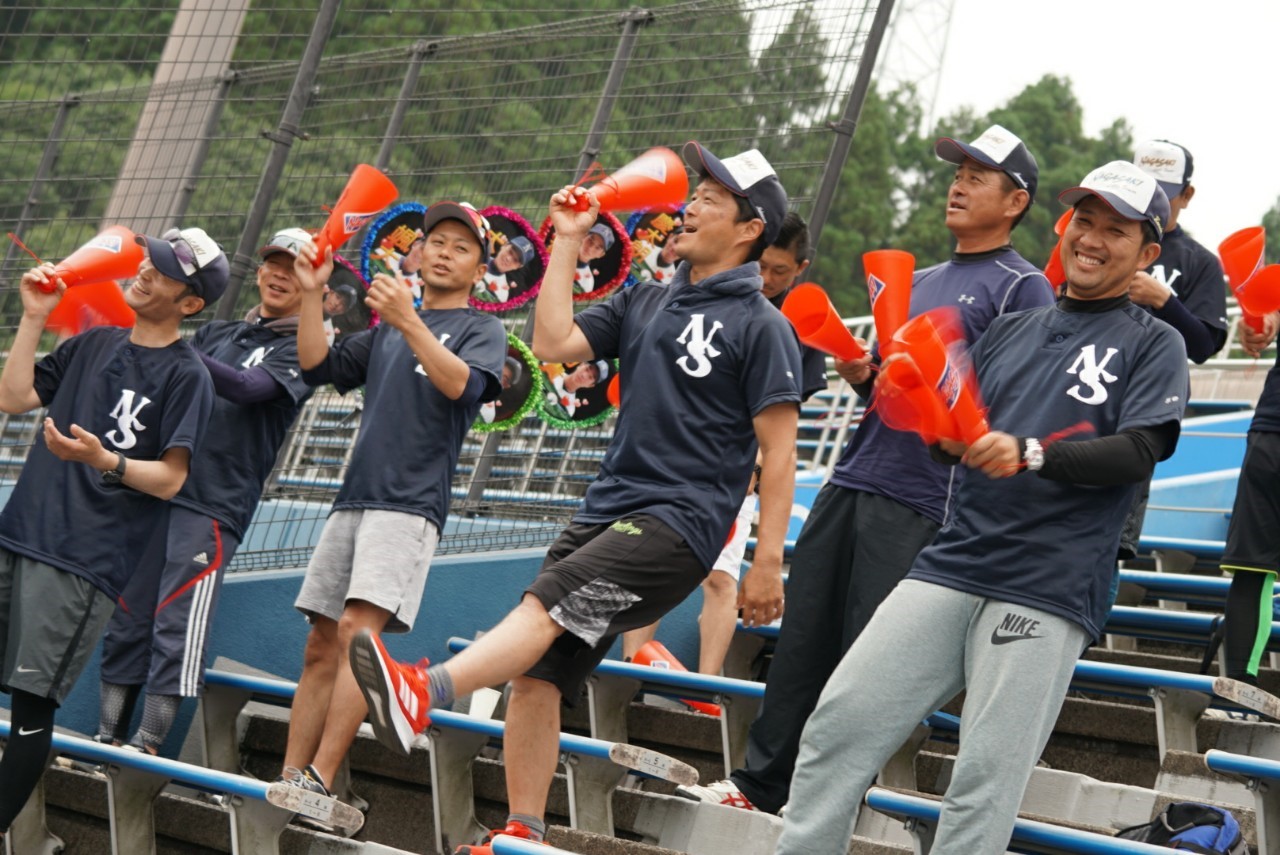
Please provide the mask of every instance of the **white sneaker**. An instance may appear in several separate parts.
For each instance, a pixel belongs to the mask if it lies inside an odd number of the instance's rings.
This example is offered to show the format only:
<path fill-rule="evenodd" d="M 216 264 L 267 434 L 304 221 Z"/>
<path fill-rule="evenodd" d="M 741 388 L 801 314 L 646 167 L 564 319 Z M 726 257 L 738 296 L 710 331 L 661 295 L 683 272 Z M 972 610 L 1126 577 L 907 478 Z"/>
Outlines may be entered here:
<path fill-rule="evenodd" d="M 706 785 L 678 786 L 675 790 L 675 794 L 683 798 L 695 801 L 732 807 L 753 811 L 758 810 L 731 780 L 726 779 Z"/>

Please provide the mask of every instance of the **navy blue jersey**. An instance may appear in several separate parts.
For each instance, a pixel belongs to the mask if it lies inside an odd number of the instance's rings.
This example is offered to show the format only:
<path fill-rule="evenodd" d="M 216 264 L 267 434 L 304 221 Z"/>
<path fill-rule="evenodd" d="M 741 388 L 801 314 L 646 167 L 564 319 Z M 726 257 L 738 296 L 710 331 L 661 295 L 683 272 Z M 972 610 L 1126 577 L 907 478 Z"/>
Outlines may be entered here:
<path fill-rule="evenodd" d="M 428 329 L 451 351 L 485 378 L 486 387 L 481 399 L 466 403 L 447 398 L 430 380 L 401 333 L 388 324 L 338 339 L 323 363 L 303 375 L 310 384 L 330 382 L 341 392 L 365 385 L 365 400 L 359 435 L 333 509 L 381 509 L 421 515 L 442 529 L 450 503 L 452 478 L 465 434 L 476 418 L 482 402 L 495 399 L 501 390 L 500 374 L 508 349 L 503 324 L 493 315 L 469 308 L 419 312 Z"/>
<path fill-rule="evenodd" d="M 826 354 L 814 348 L 800 344 L 802 365 L 801 384 L 802 400 L 807 400 L 816 393 L 828 388 Z M 791 289 L 788 289 L 768 301 L 779 310 Z"/>
<path fill-rule="evenodd" d="M 758 263 L 752 262 L 690 284 L 687 263 L 681 263 L 669 286 L 643 281 L 575 317 L 597 358 L 619 358 L 623 399 L 615 432 L 595 482 L 589 488 L 574 521 L 596 525 L 640 512 L 654 515 L 678 531 L 708 569 L 723 547 L 747 488 L 757 450 L 752 418 L 772 404 L 801 401 L 801 361 L 799 345 L 791 325 L 762 295 Z"/>
<path fill-rule="evenodd" d="M 1147 272 L 1171 290 L 1190 313 L 1202 321 L 1211 331 L 1215 352 L 1225 344 L 1229 324 L 1226 315 L 1226 288 L 1223 267 L 1215 255 L 1186 234 L 1182 227 L 1178 226 L 1163 235 L 1160 256 Z"/>
<path fill-rule="evenodd" d="M 1250 429 L 1267 432 L 1280 433 L 1280 350 L 1278 350 L 1276 362 L 1269 371 L 1266 377 L 1263 389 L 1260 395 Z"/>
<path fill-rule="evenodd" d="M 261 366 L 283 389 L 279 396 L 269 401 L 243 405 L 216 397 L 207 435 L 199 454 L 192 460 L 190 476 L 172 503 L 215 518 L 243 537 L 287 433 L 312 389 L 303 381 L 298 361 L 296 334 L 275 332 L 266 325 L 238 321 L 211 321 L 198 330 L 192 340 L 193 347 L 239 371 Z"/>
<path fill-rule="evenodd" d="M 1089 428 L 1062 441 L 1110 436 L 1126 429 L 1180 423 L 1189 389 L 1188 365 L 1182 336 L 1132 303 L 1117 308 L 1099 313 L 1072 312 L 1053 306 L 996 319 L 971 352 L 992 429 L 1020 436 L 1044 438 L 1081 423 Z M 1030 473 L 992 480 L 979 470 L 964 468 L 953 517 L 919 556 L 908 576 L 994 599 L 1031 606 L 1079 623 L 1097 639 L 1109 608 L 1109 589 L 1122 527 L 1138 484 L 1098 488 L 1049 480 Z"/>
<path fill-rule="evenodd" d="M 1053 299 L 1052 290 L 1042 273 L 1008 246 L 991 252 L 955 256 L 952 260 L 917 272 L 913 281 L 910 308 L 911 318 L 934 308 L 953 307 L 959 309 L 968 343 L 976 342 L 994 318 L 1007 313 L 1049 305 Z M 839 486 L 886 496 L 941 524 L 945 521 L 954 486 L 953 468 L 934 461 L 918 434 L 888 428 L 874 408 L 874 394 L 867 413 L 841 456 L 829 480 Z"/>
<path fill-rule="evenodd" d="M 209 374 L 190 345 L 181 340 L 163 348 L 142 347 L 129 342 L 130 329 L 99 327 L 69 339 L 35 365 L 35 390 L 60 432 L 69 435 L 73 423 L 96 435 L 107 450 L 121 453 L 131 460 L 158 460 L 170 448 L 183 447 L 195 453 L 213 407 L 214 394 Z M 13 492 L 0 517 L 0 546 L 84 578 L 114 600 L 132 572 L 162 510 L 161 500 L 123 485 L 104 485 L 99 471 L 83 463 L 61 461 L 49 451 L 40 432 L 28 456 Z"/>

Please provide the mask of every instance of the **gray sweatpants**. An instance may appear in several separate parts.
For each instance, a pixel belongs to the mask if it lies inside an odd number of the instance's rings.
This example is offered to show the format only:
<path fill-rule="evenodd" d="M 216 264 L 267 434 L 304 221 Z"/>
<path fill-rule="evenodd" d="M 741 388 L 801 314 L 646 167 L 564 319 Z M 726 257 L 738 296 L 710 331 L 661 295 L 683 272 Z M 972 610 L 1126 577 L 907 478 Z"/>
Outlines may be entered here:
<path fill-rule="evenodd" d="M 967 692 L 961 718 L 960 744 L 931 855 L 994 855 L 1005 852 L 1025 786 L 1055 723 L 1076 662 L 1089 639 L 1080 625 L 1047 612 L 909 579 L 892 590 L 832 676 L 804 730 L 778 853 L 845 854 L 864 795 L 885 763 L 923 719 L 965 688 Z"/>

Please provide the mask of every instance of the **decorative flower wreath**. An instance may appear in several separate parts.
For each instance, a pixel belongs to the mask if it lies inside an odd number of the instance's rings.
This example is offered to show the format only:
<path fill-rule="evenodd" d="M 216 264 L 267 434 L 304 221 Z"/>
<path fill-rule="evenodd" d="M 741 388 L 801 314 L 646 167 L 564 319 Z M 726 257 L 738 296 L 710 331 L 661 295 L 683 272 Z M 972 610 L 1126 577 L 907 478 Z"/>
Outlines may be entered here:
<path fill-rule="evenodd" d="M 685 206 L 682 204 L 673 210 L 666 208 L 651 208 L 634 212 L 627 220 L 625 227 L 632 252 L 632 257 L 624 287 L 630 287 L 643 280 L 638 274 L 638 268 L 645 262 L 645 256 L 639 250 L 636 244 L 643 244 L 652 249 L 652 245 L 649 241 L 637 237 L 637 230 L 642 224 L 666 214 L 676 221 L 677 226 L 682 221 Z M 663 240 L 663 245 L 672 238 L 671 232 L 667 231 Z"/>
<path fill-rule="evenodd" d="M 547 249 L 541 237 L 528 221 L 515 211 L 499 206 L 490 206 L 479 212 L 490 222 L 489 237 L 491 258 L 496 257 L 497 253 L 507 242 L 513 236 L 494 228 L 495 221 L 507 221 L 522 235 L 529 239 L 535 249 L 539 263 L 539 270 L 536 280 L 506 301 L 500 302 L 491 302 L 477 299 L 473 294 L 468 301 L 472 307 L 488 312 L 501 313 L 509 311 L 523 304 L 537 295 L 541 285 L 549 257 Z"/>
<path fill-rule="evenodd" d="M 543 398 L 543 380 L 538 361 L 526 344 L 512 333 L 507 333 L 508 357 L 518 359 L 524 367 L 524 374 L 530 378 L 529 391 L 522 402 L 504 418 L 487 423 L 482 416 L 478 416 L 471 429 L 482 434 L 507 429 L 518 424 L 536 407 Z M 512 391 L 504 388 L 504 394 Z"/>
<path fill-rule="evenodd" d="M 611 213 L 601 212 L 597 219 L 597 224 L 606 224 L 615 236 L 613 247 L 608 249 L 605 258 L 612 264 L 616 246 L 617 269 L 615 274 L 602 284 L 596 284 L 591 291 L 584 293 L 573 293 L 573 300 L 582 302 L 598 300 L 607 296 L 627 278 L 630 272 L 632 252 L 630 239 L 619 220 Z M 555 233 L 549 216 L 541 226 L 539 233 L 544 245 L 550 248 Z"/>
<path fill-rule="evenodd" d="M 568 429 L 578 429 L 596 426 L 605 421 L 617 409 L 609 399 L 608 392 L 609 382 L 618 374 L 618 360 L 608 360 L 611 376 L 608 380 L 602 381 L 592 388 L 590 395 L 606 405 L 601 410 L 580 418 L 566 418 L 551 409 L 555 395 L 553 383 L 549 382 L 541 364 L 538 371 L 542 381 L 543 392 L 540 396 L 540 414 L 544 421 L 557 427 Z"/>
<path fill-rule="evenodd" d="M 376 219 L 370 226 L 361 247 L 360 258 L 360 273 L 366 282 L 371 281 L 376 271 L 372 271 L 372 264 L 376 261 L 386 267 L 385 263 L 373 257 L 373 253 L 381 248 L 385 249 L 384 242 L 393 239 L 393 224 L 400 224 L 401 220 L 409 219 L 406 215 L 415 214 L 417 222 L 416 230 L 421 231 L 422 216 L 428 207 L 418 202 L 408 202 L 391 207 Z"/>
<path fill-rule="evenodd" d="M 365 294 L 367 294 L 369 286 L 368 280 L 353 264 L 340 254 L 335 254 L 333 258 L 336 265 L 339 265 L 347 270 L 351 275 L 355 277 L 363 289 Z M 378 312 L 370 306 L 367 306 L 370 316 L 369 328 L 376 326 L 380 323 L 380 316 Z M 362 300 L 365 295 L 361 295 Z"/>

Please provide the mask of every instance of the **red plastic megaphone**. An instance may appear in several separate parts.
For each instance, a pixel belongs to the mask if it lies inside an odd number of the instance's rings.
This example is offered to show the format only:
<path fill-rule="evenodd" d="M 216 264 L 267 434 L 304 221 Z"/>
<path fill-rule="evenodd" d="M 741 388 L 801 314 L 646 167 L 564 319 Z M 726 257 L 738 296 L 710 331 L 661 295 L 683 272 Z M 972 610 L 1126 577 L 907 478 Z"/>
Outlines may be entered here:
<path fill-rule="evenodd" d="M 976 387 L 968 367 L 955 359 L 939 330 L 950 325 L 946 318 L 935 318 L 935 312 L 926 312 L 903 325 L 894 337 L 902 351 L 912 356 L 925 382 L 933 389 L 953 418 L 959 435 L 950 437 L 971 444 L 990 430 Z"/>
<path fill-rule="evenodd" d="M 683 163 L 679 156 L 669 148 L 655 146 L 611 175 L 603 178 L 591 189 L 599 203 L 602 211 L 647 209 L 667 207 L 673 210 L 685 201 L 688 194 L 688 177 Z M 573 206 L 580 211 L 588 210 L 590 206 L 585 195 L 577 198 Z M 588 172 L 577 184 L 593 179 L 592 174 Z"/>
<path fill-rule="evenodd" d="M 1235 291 L 1240 307 L 1247 317 L 1259 318 L 1280 309 L 1280 264 L 1273 264 L 1262 268 Z"/>
<path fill-rule="evenodd" d="M 75 335 L 94 327 L 103 326 L 133 327 L 137 316 L 124 300 L 123 293 L 117 282 L 109 280 L 79 286 L 67 292 L 50 314 L 46 322 L 46 329 L 62 334 Z"/>
<path fill-rule="evenodd" d="M 1252 277 L 1264 267 L 1265 230 L 1261 225 L 1236 231 L 1227 237 L 1219 246 L 1219 254 L 1229 285 L 1239 301 L 1239 295 Z M 1263 332 L 1263 318 L 1249 313 L 1242 303 L 1243 320 L 1256 332 Z"/>
<path fill-rule="evenodd" d="M 132 277 L 136 274 L 144 256 L 143 248 L 136 242 L 134 233 L 126 227 L 117 225 L 105 229 L 55 266 L 55 273 L 68 287 L 107 282 L 113 280 Z M 52 282 L 45 286 L 40 289 L 51 294 L 56 288 Z"/>
<path fill-rule="evenodd" d="M 1074 208 L 1068 208 L 1055 223 L 1054 230 L 1059 238 L 1044 269 L 1044 273 L 1051 287 L 1056 291 L 1066 282 L 1066 275 L 1061 259 L 1062 237 L 1074 213 Z"/>
<path fill-rule="evenodd" d="M 893 429 L 917 433 L 929 446 L 943 437 L 953 437 L 959 434 L 953 417 L 943 404 L 941 399 L 925 381 L 913 358 L 903 352 L 882 364 L 877 385 L 875 407 L 884 423 Z"/>
<path fill-rule="evenodd" d="M 866 356 L 866 351 L 860 347 L 841 319 L 824 290 L 816 284 L 806 283 L 793 287 L 783 302 L 782 312 L 793 325 L 801 342 L 815 349 L 829 354 L 842 361 L 848 361 Z"/>
<path fill-rule="evenodd" d="M 337 250 L 344 242 L 374 218 L 397 198 L 398 190 L 392 181 L 378 169 L 366 164 L 360 164 L 354 170 L 325 224 L 315 238 L 318 254 L 316 260 L 317 267 L 321 264 L 327 249 Z"/>
<path fill-rule="evenodd" d="M 891 347 L 893 335 L 908 317 L 915 258 L 910 252 L 892 249 L 884 249 L 863 253 L 863 262 L 875 325 L 882 356 L 887 354 L 886 347 Z"/>
<path fill-rule="evenodd" d="M 687 672 L 687 670 L 679 661 L 662 643 L 655 640 L 651 640 L 640 647 L 632 657 L 632 661 L 637 664 L 674 671 Z M 719 716 L 721 712 L 719 705 L 707 702 L 684 699 L 679 699 L 683 703 L 696 710 L 712 716 Z"/>

